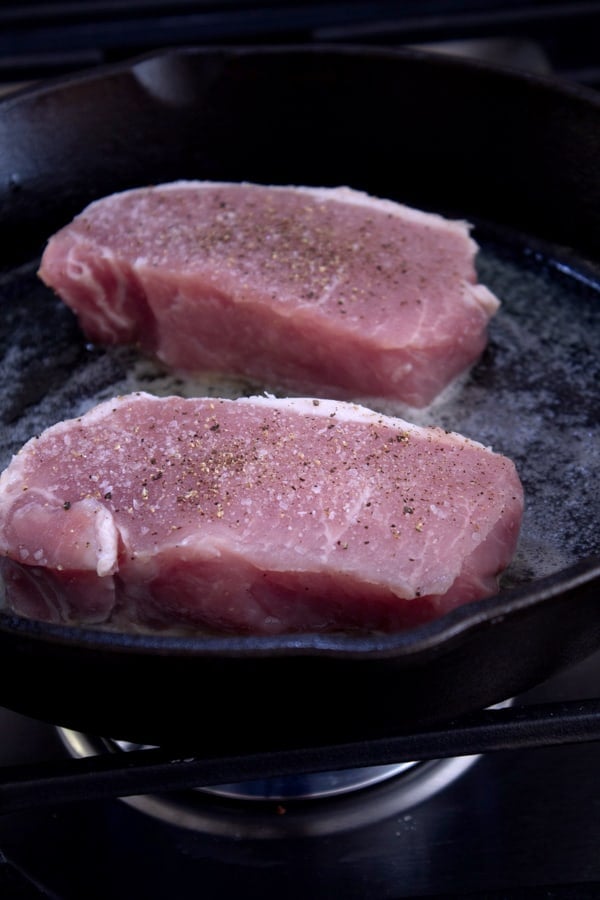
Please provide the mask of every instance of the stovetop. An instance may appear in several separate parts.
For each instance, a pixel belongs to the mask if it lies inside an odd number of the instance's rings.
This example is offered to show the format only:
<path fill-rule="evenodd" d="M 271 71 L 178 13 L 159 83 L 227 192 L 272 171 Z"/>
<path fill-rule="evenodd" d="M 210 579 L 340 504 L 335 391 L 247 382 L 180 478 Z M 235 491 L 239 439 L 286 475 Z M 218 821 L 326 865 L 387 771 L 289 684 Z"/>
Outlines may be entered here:
<path fill-rule="evenodd" d="M 56 787 L 52 766 L 73 761 L 57 728 L 0 708 L 0 898 L 70 900 L 228 898 L 380 898 L 575 898 L 600 897 L 600 794 L 597 775 L 599 743 L 571 730 L 572 717 L 545 742 L 542 733 L 530 740 L 509 730 L 508 740 L 483 741 L 485 752 L 454 764 L 445 744 L 444 755 L 452 772 L 444 787 L 406 788 L 405 773 L 339 797 L 293 801 L 240 801 L 179 791 L 141 801 L 117 799 L 113 782 L 92 775 L 93 791 L 71 792 Z M 597 40 L 600 3 L 522 2 L 419 2 L 254 4 L 246 2 L 209 3 L 184 0 L 167 5 L 139 0 L 47 3 L 26 1 L 0 9 L 0 80 L 7 86 L 62 74 L 163 47 L 194 43 L 282 42 L 413 44 L 482 57 L 600 88 L 600 59 Z M 600 698 L 600 653 L 514 701 L 513 710 L 549 703 L 568 703 L 571 715 L 589 698 Z M 27 767 L 33 778 L 4 793 L 16 768 Z"/>
<path fill-rule="evenodd" d="M 78 800 L 68 796 L 49 803 L 41 795 L 20 809 L 0 815 L 0 897 L 66 900 L 143 897 L 147 900 L 201 898 L 326 898 L 333 894 L 346 898 L 511 898 L 515 897 L 582 898 L 600 896 L 600 793 L 597 786 L 598 743 L 569 733 L 568 728 L 547 747 L 541 740 L 445 763 L 458 769 L 448 778 L 441 776 L 442 788 L 406 789 L 402 773 L 378 784 L 339 796 L 296 801 L 239 801 L 203 794 L 177 793 L 125 800 L 110 796 Z M 0 709 L 0 763 L 3 767 L 28 766 L 71 758 L 56 728 Z M 514 701 L 513 708 L 524 710 L 550 703 L 582 704 L 600 694 L 600 657 L 600 653 Z"/>

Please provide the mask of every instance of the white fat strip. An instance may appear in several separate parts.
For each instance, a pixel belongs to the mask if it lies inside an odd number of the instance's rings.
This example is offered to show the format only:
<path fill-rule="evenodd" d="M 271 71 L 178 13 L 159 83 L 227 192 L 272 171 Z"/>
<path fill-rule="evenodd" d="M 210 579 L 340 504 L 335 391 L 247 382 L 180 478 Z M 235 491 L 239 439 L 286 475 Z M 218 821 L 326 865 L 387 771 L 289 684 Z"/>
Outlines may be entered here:
<path fill-rule="evenodd" d="M 0 499 L 13 493 L 22 491 L 24 486 L 24 480 L 23 475 L 25 463 L 25 452 L 26 445 L 20 449 L 18 453 L 13 456 L 11 464 L 0 474 Z"/>
<path fill-rule="evenodd" d="M 112 290 L 109 299 L 101 283 L 95 277 L 90 266 L 79 257 L 79 247 L 88 245 L 85 239 L 75 233 L 75 241 L 68 251 L 65 262 L 66 272 L 74 282 L 84 285 L 93 297 L 100 314 L 104 316 L 108 322 L 113 324 L 118 328 L 127 328 L 130 323 L 130 317 L 119 312 L 125 307 L 128 291 L 126 279 L 116 277 L 116 290 Z M 115 253 L 104 247 L 100 253 L 103 260 L 108 261 L 111 265 L 115 265 Z"/>
<path fill-rule="evenodd" d="M 118 568 L 118 541 L 119 533 L 116 527 L 112 513 L 100 504 L 95 504 L 93 521 L 98 550 L 96 572 L 100 578 L 115 573 Z"/>
<path fill-rule="evenodd" d="M 98 576 L 103 577 L 114 573 L 118 567 L 118 552 L 119 534 L 112 513 L 100 503 L 88 498 L 72 503 L 73 515 L 76 509 L 82 513 L 94 537 L 94 541 L 86 552 L 86 564 L 90 565 L 95 556 L 95 568 Z M 51 485 L 45 488 L 37 486 L 26 491 L 27 505 L 32 505 L 37 509 L 50 511 L 57 508 L 57 498 L 55 489 Z M 8 510 L 12 508 L 15 495 L 19 496 L 27 489 L 22 477 L 24 469 L 20 465 L 15 476 L 9 482 L 7 477 L 0 486 L 0 515 L 5 502 Z M 20 548 L 20 556 L 23 561 L 30 556 L 40 565 L 48 565 L 47 552 L 41 547 L 34 548 Z M 85 541 L 80 527 L 74 537 Z M 60 540 L 60 528 L 55 536 Z M 83 530 L 87 534 L 87 526 Z"/>
<path fill-rule="evenodd" d="M 485 285 L 479 284 L 468 284 L 466 285 L 470 297 L 475 301 L 476 305 L 489 315 L 492 316 L 496 313 L 500 306 L 500 301 Z"/>

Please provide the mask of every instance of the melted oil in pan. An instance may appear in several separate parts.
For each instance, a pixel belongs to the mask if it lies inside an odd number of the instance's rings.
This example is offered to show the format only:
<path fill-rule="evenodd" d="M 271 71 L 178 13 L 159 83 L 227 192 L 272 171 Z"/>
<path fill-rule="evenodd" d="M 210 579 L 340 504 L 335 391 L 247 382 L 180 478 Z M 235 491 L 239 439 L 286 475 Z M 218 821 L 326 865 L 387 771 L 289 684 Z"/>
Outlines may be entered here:
<path fill-rule="evenodd" d="M 480 278 L 503 302 L 490 325 L 488 346 L 479 362 L 424 411 L 365 398 L 355 399 L 418 424 L 435 424 L 477 440 L 514 459 L 524 486 L 526 506 L 519 545 L 513 562 L 503 577 L 503 586 L 512 587 L 552 573 L 600 551 L 600 512 L 598 508 L 600 457 L 600 285 L 550 256 L 483 240 L 478 262 Z M 4 468 L 23 443 L 57 421 L 79 415 L 99 401 L 138 389 L 161 395 L 237 397 L 269 391 L 282 395 L 275 387 L 215 376 L 186 379 L 166 372 L 131 348 L 104 349 L 87 345 L 72 313 L 39 282 L 34 264 L 4 276 L 0 289 L 0 468 Z"/>

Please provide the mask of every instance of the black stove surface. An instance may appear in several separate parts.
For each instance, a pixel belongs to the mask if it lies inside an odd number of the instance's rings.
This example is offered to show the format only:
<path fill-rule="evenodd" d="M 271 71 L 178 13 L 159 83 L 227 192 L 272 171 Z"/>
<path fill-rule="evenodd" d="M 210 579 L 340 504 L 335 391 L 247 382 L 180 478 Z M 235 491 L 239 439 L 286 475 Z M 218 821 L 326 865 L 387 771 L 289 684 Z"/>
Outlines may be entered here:
<path fill-rule="evenodd" d="M 498 750 L 479 756 L 456 780 L 427 799 L 407 805 L 398 786 L 404 775 L 341 797 L 287 804 L 226 801 L 205 796 L 196 801 L 200 816 L 165 817 L 114 798 L 40 805 L 0 816 L 0 898 L 52 897 L 61 900 L 144 897 L 148 900 L 203 898 L 328 898 L 490 897 L 586 898 L 600 896 L 600 794 L 597 777 L 598 743 L 587 741 L 513 750 Z M 0 764 L 6 766 L 63 758 L 69 755 L 55 728 L 0 709 Z M 514 702 L 519 705 L 599 696 L 600 653 Z"/>

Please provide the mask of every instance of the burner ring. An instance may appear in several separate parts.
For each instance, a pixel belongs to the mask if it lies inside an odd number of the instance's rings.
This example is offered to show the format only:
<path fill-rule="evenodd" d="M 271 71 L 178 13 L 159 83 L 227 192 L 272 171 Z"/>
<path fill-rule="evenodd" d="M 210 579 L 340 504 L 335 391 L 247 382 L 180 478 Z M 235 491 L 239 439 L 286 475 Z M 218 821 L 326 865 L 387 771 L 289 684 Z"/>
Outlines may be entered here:
<path fill-rule="evenodd" d="M 353 830 L 401 814 L 432 797 L 455 781 L 477 761 L 478 755 L 387 765 L 210 786 L 170 793 L 122 797 L 121 802 L 163 823 L 212 835 L 250 839 L 271 839 L 325 835 Z M 77 758 L 142 749 L 142 745 L 93 737 L 64 728 L 57 728 L 58 734 L 71 756 Z"/>

